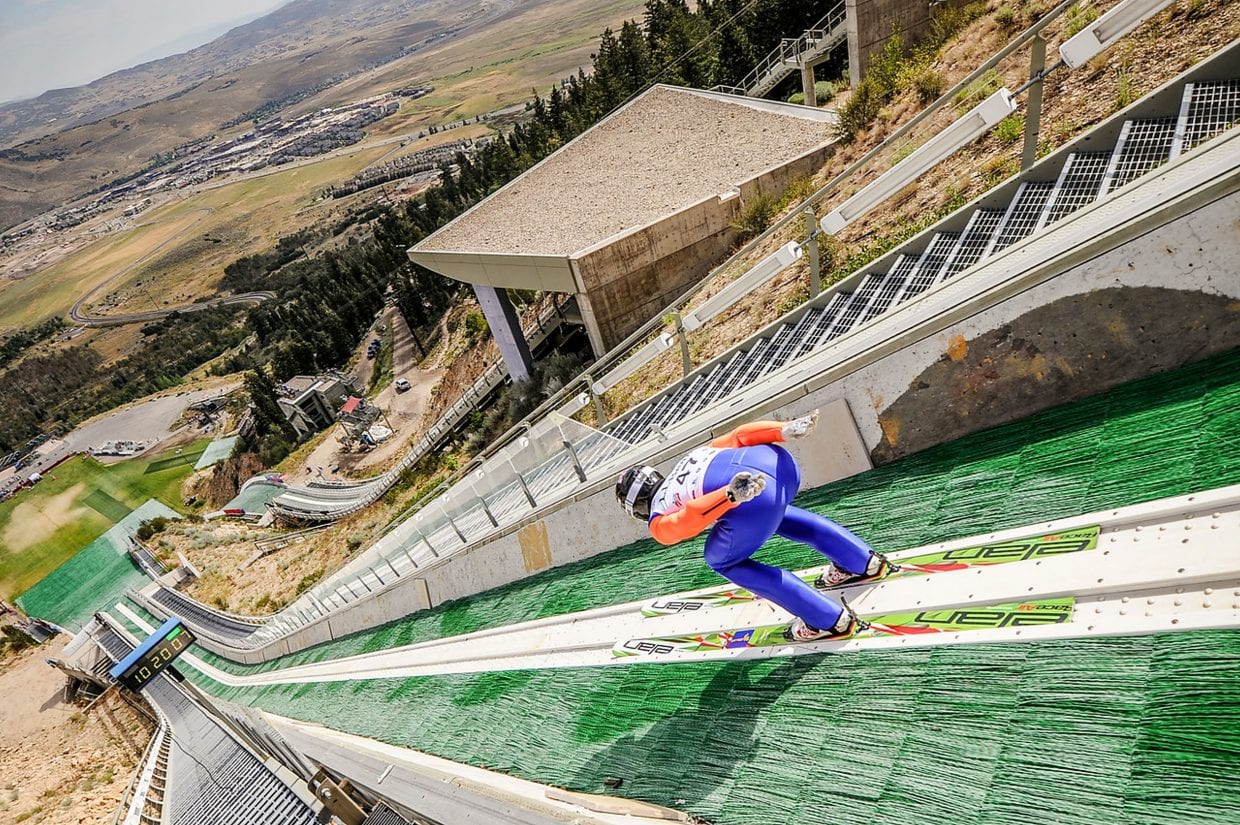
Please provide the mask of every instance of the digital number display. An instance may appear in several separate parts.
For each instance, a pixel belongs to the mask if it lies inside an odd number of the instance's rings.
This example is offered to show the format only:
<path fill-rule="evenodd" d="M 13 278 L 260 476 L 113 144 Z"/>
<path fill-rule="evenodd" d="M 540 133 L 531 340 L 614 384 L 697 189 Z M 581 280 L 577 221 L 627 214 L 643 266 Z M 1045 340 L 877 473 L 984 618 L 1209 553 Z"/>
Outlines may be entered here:
<path fill-rule="evenodd" d="M 124 670 L 119 677 L 120 681 L 131 689 L 137 691 L 169 667 L 172 662 L 192 644 L 195 638 L 191 631 L 179 624 L 172 629 Z"/>

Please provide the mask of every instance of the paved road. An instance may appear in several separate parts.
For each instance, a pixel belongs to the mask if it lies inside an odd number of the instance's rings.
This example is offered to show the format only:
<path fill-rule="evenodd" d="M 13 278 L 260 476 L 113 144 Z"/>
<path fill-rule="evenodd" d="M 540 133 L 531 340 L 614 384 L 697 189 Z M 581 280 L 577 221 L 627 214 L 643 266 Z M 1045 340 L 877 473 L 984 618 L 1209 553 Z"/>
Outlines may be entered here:
<path fill-rule="evenodd" d="M 69 311 L 69 318 L 73 323 L 91 327 L 106 327 L 142 323 L 163 318 L 175 313 L 184 313 L 195 312 L 220 306 L 243 304 L 258 304 L 276 297 L 275 292 L 261 291 L 240 294 L 166 309 L 122 315 L 94 316 L 85 314 L 80 308 L 89 295 L 79 299 Z"/>
<path fill-rule="evenodd" d="M 172 434 L 171 426 L 190 404 L 227 393 L 240 385 L 233 383 L 212 389 L 157 397 L 102 417 L 79 427 L 63 438 L 71 451 L 83 451 L 106 442 L 121 440 L 146 441 L 153 444 L 163 440 Z"/>

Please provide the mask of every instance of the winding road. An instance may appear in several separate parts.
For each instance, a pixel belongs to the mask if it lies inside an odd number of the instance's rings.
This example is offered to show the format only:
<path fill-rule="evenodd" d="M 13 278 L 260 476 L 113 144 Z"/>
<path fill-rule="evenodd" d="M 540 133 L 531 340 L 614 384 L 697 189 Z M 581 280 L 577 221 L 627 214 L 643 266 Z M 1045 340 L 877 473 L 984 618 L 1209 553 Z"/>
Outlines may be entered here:
<path fill-rule="evenodd" d="M 220 306 L 244 304 L 257 304 L 276 297 L 275 292 L 265 291 L 248 292 L 165 309 L 119 315 L 92 315 L 85 312 L 82 307 L 94 296 L 163 249 L 167 245 L 179 239 L 188 231 L 194 228 L 207 216 L 215 212 L 214 207 L 202 207 L 192 211 L 203 214 L 191 224 L 162 242 L 117 273 L 96 286 L 76 301 L 70 309 L 67 316 L 70 322 L 87 327 L 111 327 L 159 320 L 175 313 L 196 312 Z"/>
<path fill-rule="evenodd" d="M 89 296 L 85 296 L 77 301 L 69 311 L 68 317 L 73 323 L 89 327 L 107 327 L 146 322 L 163 318 L 175 313 L 195 312 L 221 306 L 244 304 L 257 304 L 275 298 L 276 294 L 270 291 L 259 291 L 239 294 L 165 309 L 122 315 L 94 316 L 85 314 L 81 308 Z"/>

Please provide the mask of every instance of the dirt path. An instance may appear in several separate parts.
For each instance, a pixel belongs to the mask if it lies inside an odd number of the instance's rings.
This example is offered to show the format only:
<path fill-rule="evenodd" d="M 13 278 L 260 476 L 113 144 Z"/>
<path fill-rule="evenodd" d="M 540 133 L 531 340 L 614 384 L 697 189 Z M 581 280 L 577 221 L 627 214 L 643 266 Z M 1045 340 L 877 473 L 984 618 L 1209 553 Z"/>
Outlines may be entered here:
<path fill-rule="evenodd" d="M 369 468 L 381 469 L 406 451 L 410 439 L 419 428 L 431 397 L 431 392 L 444 372 L 442 369 L 424 370 L 418 368 L 418 354 L 411 331 L 402 313 L 393 310 L 391 317 L 393 328 L 393 383 L 380 392 L 373 402 L 387 412 L 387 421 L 394 431 L 394 435 L 378 447 L 368 453 L 358 455 L 356 462 L 349 465 L 354 471 Z M 403 393 L 396 393 L 395 382 L 400 377 L 409 381 L 411 388 Z"/>
<path fill-rule="evenodd" d="M 58 656 L 69 639 L 62 637 L 50 644 L 32 649 L 0 665 L 0 798 L 0 821 L 13 822 L 25 816 L 27 821 L 56 825 L 110 822 L 150 737 L 150 725 L 115 695 L 96 704 L 89 712 L 63 703 L 64 674 L 45 664 L 45 657 Z"/>
<path fill-rule="evenodd" d="M 371 401 L 386 413 L 377 422 L 393 429 L 394 435 L 369 452 L 345 453 L 338 439 L 339 426 L 334 424 L 330 433 L 293 472 L 293 483 L 304 483 L 314 479 L 335 479 L 341 476 L 364 477 L 376 474 L 405 452 L 411 438 L 418 430 L 431 398 L 431 393 L 444 371 L 440 369 L 423 370 L 418 368 L 419 355 L 410 329 L 401 313 L 393 308 L 384 313 L 384 322 L 391 327 L 393 335 L 393 378 L 404 378 L 410 382 L 410 390 L 397 394 L 394 381 Z M 372 336 L 368 336 L 361 344 L 364 360 L 364 348 Z M 332 471 L 332 467 L 339 467 L 339 474 Z M 373 362 L 363 361 L 373 368 Z"/>

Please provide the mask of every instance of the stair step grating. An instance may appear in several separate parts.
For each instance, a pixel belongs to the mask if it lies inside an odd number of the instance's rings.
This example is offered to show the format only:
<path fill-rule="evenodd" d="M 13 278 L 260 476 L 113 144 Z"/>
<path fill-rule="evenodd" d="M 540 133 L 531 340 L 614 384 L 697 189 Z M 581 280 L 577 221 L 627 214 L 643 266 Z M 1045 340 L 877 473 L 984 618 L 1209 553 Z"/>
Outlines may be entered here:
<path fill-rule="evenodd" d="M 1111 158 L 1111 152 L 1095 152 L 1091 153 L 1075 153 L 1070 155 L 1055 185 L 1052 193 L 1034 231 L 1038 231 L 1096 200 L 1099 195 Z"/>
<path fill-rule="evenodd" d="M 857 322 L 876 294 L 882 281 L 885 276 L 881 274 L 872 274 L 866 276 L 862 282 L 854 292 L 848 302 L 824 337 L 824 341 L 831 341 L 850 330 Z"/>
<path fill-rule="evenodd" d="M 1053 191 L 1055 184 L 1050 182 L 1023 182 L 1020 187 L 983 257 L 989 257 L 1032 234 Z"/>
<path fill-rule="evenodd" d="M 815 308 L 810 308 L 795 325 L 786 325 L 788 334 L 774 351 L 770 360 L 773 369 L 781 367 L 796 356 L 804 342 L 806 331 L 815 325 L 823 310 Z"/>
<path fill-rule="evenodd" d="M 941 280 L 947 280 L 972 266 L 983 257 L 998 226 L 1004 216 L 1004 212 L 997 210 L 983 210 L 979 209 L 971 217 L 959 240 L 943 266 Z"/>
<path fill-rule="evenodd" d="M 873 300 L 865 310 L 858 323 L 863 324 L 883 313 L 895 304 L 897 295 L 901 292 L 909 274 L 917 267 L 918 257 L 914 255 L 901 255 L 894 264 L 892 269 L 883 280 Z"/>
<path fill-rule="evenodd" d="M 1207 140 L 1229 129 L 1240 122 L 1240 80 L 1229 80 L 1186 84 L 1180 120 L 1172 153 L 1173 157 L 1191 150 Z"/>
<path fill-rule="evenodd" d="M 1106 194 L 1129 183 L 1170 160 L 1177 122 L 1175 118 L 1153 119 L 1127 121 L 1123 127 L 1105 176 L 1102 193 Z"/>
<path fill-rule="evenodd" d="M 918 264 L 909 275 L 900 293 L 895 299 L 897 304 L 916 296 L 930 288 L 936 281 L 960 236 L 960 233 L 937 233 L 918 260 Z"/>

